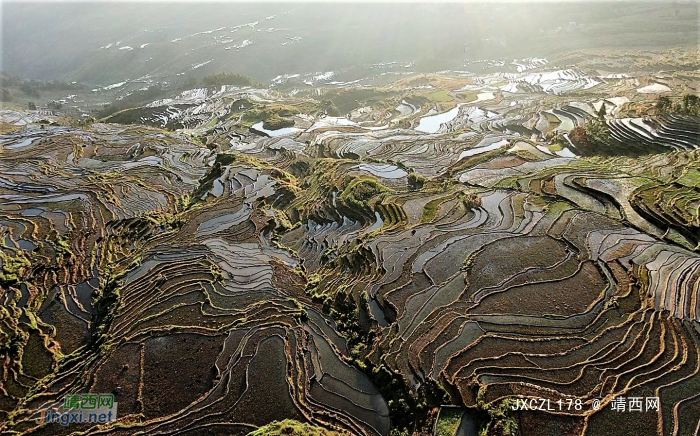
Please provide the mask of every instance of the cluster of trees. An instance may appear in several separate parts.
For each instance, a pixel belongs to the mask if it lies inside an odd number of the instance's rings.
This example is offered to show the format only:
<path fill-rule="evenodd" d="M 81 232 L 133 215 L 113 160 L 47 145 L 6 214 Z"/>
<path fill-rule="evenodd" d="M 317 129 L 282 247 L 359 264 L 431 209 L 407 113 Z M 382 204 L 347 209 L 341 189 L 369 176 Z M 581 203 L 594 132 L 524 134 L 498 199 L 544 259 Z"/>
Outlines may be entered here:
<path fill-rule="evenodd" d="M 263 86 L 257 83 L 251 78 L 243 74 L 235 73 L 214 72 L 201 79 L 201 85 L 208 88 L 218 88 L 223 85 L 244 86 Z M 194 83 L 192 87 L 196 86 L 196 79 L 190 78 L 187 83 Z"/>
<path fill-rule="evenodd" d="M 611 137 L 609 127 L 604 121 L 598 120 L 594 120 L 587 123 L 583 126 L 579 126 L 571 130 L 568 135 L 569 139 L 575 144 L 576 148 L 581 154 L 586 155 L 596 154 L 608 148 L 614 147 Z"/>
<path fill-rule="evenodd" d="M 610 133 L 609 128 L 605 122 L 597 120 L 595 120 L 585 124 L 582 128 L 581 126 L 575 128 L 569 132 L 569 139 L 577 145 L 591 146 L 592 147 L 598 144 L 608 144 L 610 141 Z"/>
<path fill-rule="evenodd" d="M 57 91 L 82 89 L 82 87 L 76 83 L 68 83 L 64 81 L 56 80 L 51 81 L 29 80 L 25 80 L 17 77 L 4 74 L 0 74 L 0 88 L 2 88 L 2 101 L 12 101 L 13 97 L 10 88 L 17 88 L 24 94 L 31 97 L 39 98 L 42 91 Z"/>
<path fill-rule="evenodd" d="M 700 116 L 700 98 L 698 95 L 690 94 L 685 94 L 679 100 L 675 102 L 668 96 L 660 96 L 657 101 L 656 107 L 659 113 L 674 113 Z"/>

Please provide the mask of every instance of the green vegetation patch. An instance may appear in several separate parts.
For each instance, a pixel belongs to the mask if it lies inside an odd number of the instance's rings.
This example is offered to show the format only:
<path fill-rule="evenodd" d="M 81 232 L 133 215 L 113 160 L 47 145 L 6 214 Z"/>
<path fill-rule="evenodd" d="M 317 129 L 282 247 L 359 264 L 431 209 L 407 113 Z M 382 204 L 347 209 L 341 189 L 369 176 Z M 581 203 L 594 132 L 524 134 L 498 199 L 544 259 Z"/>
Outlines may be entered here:
<path fill-rule="evenodd" d="M 324 428 L 303 423 L 294 420 L 286 419 L 280 422 L 275 421 L 248 434 L 248 436 L 275 436 L 279 435 L 292 436 L 337 436 L 345 434 L 329 430 Z"/>
<path fill-rule="evenodd" d="M 263 121 L 263 128 L 273 130 L 285 127 L 290 127 L 294 125 L 294 121 L 290 117 L 303 113 L 312 114 L 319 112 L 319 104 L 313 100 L 307 101 L 306 100 L 294 105 L 282 103 L 277 103 L 258 105 L 245 111 L 242 115 L 240 125 L 249 127 L 258 122 Z"/>
<path fill-rule="evenodd" d="M 548 147 L 551 152 L 557 152 L 562 151 L 564 147 L 562 143 L 561 142 L 557 142 L 552 144 Z"/>
<path fill-rule="evenodd" d="M 456 433 L 460 425 L 464 411 L 460 408 L 441 408 L 436 425 L 436 436 L 455 436 Z"/>
<path fill-rule="evenodd" d="M 294 127 L 294 120 L 286 118 L 283 118 L 275 114 L 263 122 L 263 128 L 269 130 L 277 130 L 283 128 L 290 127 Z"/>
<path fill-rule="evenodd" d="M 453 195 L 446 195 L 448 196 L 439 197 L 430 201 L 424 206 L 423 213 L 421 218 L 421 222 L 426 223 L 431 221 L 435 218 L 439 205 L 453 197 Z"/>
<path fill-rule="evenodd" d="M 346 208 L 350 209 L 350 213 L 354 215 L 371 215 L 372 209 L 369 204 L 369 201 L 376 196 L 385 192 L 389 192 L 390 189 L 381 184 L 377 179 L 366 176 L 354 177 L 348 176 L 344 178 L 342 185 L 343 190 L 338 198 L 343 203 Z"/>
<path fill-rule="evenodd" d="M 474 91 L 468 91 L 464 92 L 461 92 L 457 94 L 457 98 L 462 101 L 469 102 L 476 100 L 478 96 L 478 92 Z"/>
<path fill-rule="evenodd" d="M 8 255 L 0 248 L 0 284 L 7 285 L 17 282 L 24 274 L 31 264 L 22 251 L 16 251 L 14 255 Z"/>
<path fill-rule="evenodd" d="M 375 106 L 379 105 L 385 100 L 397 95 L 397 91 L 390 91 L 379 88 L 349 88 L 347 89 L 329 90 L 324 93 L 322 103 L 328 110 L 328 114 L 332 116 L 334 111 L 337 115 L 348 113 L 354 109 L 365 106 Z"/>
<path fill-rule="evenodd" d="M 692 168 L 688 167 L 690 168 L 685 168 L 684 172 L 680 178 L 678 178 L 677 183 L 689 187 L 693 187 L 700 188 L 700 171 L 696 168 Z"/>
<path fill-rule="evenodd" d="M 439 89 L 441 90 L 436 90 L 428 94 L 427 96 L 430 100 L 438 102 L 449 102 L 454 100 L 453 96 L 448 92 L 450 91 Z"/>

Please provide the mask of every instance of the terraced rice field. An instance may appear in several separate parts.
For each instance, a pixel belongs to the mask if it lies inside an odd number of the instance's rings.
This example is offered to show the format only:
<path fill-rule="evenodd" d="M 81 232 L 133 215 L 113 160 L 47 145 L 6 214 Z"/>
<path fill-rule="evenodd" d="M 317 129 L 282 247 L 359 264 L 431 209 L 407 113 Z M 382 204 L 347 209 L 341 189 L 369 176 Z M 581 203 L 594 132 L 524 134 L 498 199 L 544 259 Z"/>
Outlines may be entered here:
<path fill-rule="evenodd" d="M 44 122 L 18 110 L 0 113 L 4 123 L 17 126 L 0 134 L 0 357 L 0 433 L 11 435 L 245 435 L 280 427 L 358 435 L 436 434 L 541 435 L 693 435 L 700 421 L 700 143 L 698 115 L 644 111 L 650 97 L 585 95 L 596 90 L 616 91 L 627 78 L 604 78 L 578 68 L 560 69 L 541 58 L 514 61 L 518 73 L 499 73 L 507 83 L 494 86 L 495 76 L 453 79 L 484 98 L 447 106 L 444 92 L 431 99 L 396 85 L 381 104 L 363 106 L 340 116 L 329 116 L 316 101 L 267 89 L 224 87 L 214 94 L 198 88 L 135 109 L 137 123 L 118 123 L 114 117 L 92 123 Z M 42 409 L 62 406 L 66 394 L 113 393 L 119 405 L 118 423 L 59 425 L 37 422 Z M 612 410 L 616 397 L 659 397 L 659 410 L 625 414 Z M 543 399 L 555 405 L 575 400 L 580 407 L 544 410 L 514 410 L 520 401 Z M 609 136 L 593 145 L 576 140 L 575 132 L 595 122 Z M 263 116 L 282 118 L 294 127 L 265 130 Z M 447 113 L 428 129 L 425 119 Z"/>

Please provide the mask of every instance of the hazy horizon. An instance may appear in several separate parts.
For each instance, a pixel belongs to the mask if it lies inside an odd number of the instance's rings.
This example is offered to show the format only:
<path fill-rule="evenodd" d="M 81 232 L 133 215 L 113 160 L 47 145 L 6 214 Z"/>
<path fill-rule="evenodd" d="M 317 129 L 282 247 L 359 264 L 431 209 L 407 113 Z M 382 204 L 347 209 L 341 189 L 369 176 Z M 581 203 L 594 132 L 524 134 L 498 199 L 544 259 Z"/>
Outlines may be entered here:
<path fill-rule="evenodd" d="M 679 46 L 698 43 L 698 8 L 688 3 L 648 2 L 631 5 L 625 1 L 605 2 L 586 0 L 584 9 L 575 2 L 488 2 L 430 3 L 414 2 L 409 5 L 390 2 L 272 2 L 266 3 L 230 2 L 5 2 L 2 8 L 2 52 L 0 66 L 3 72 L 30 79 L 79 81 L 100 86 L 147 76 L 162 81 L 180 81 L 215 71 L 239 72 L 265 82 L 279 75 L 354 68 L 375 63 L 402 62 L 414 65 L 417 72 L 465 69 L 464 65 L 474 60 L 552 56 L 579 49 L 658 46 Z"/>

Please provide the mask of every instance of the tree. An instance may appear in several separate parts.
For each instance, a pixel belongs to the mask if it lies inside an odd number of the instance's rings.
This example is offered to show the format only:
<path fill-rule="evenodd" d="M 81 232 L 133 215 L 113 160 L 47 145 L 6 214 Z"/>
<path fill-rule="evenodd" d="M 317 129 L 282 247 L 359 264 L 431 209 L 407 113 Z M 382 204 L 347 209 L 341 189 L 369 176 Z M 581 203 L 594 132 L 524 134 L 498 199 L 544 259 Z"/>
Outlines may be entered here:
<path fill-rule="evenodd" d="M 601 101 L 601 106 L 598 112 L 598 115 L 599 119 L 604 120 L 605 118 L 606 112 L 606 108 L 605 101 Z"/>
<path fill-rule="evenodd" d="M 28 109 L 31 110 L 37 110 L 36 106 L 34 102 L 29 101 L 28 104 Z"/>

